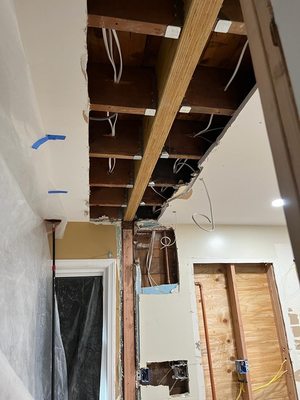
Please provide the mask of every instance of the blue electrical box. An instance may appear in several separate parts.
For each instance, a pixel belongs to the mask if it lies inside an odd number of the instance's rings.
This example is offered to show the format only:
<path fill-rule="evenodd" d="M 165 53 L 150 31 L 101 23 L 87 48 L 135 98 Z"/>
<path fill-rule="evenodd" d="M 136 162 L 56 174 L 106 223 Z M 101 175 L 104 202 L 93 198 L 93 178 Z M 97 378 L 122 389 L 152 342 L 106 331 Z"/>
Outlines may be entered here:
<path fill-rule="evenodd" d="M 236 360 L 235 362 L 236 368 L 236 372 L 241 375 L 245 375 L 246 374 L 250 371 L 249 370 L 248 360 Z"/>

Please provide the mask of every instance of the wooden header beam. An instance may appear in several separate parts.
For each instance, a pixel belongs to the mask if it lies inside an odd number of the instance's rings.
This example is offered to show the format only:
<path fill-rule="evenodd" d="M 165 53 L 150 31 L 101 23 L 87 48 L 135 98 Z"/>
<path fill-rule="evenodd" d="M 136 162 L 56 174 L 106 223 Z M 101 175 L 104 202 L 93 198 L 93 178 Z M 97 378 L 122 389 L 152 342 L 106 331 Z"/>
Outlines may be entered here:
<path fill-rule="evenodd" d="M 220 8 L 222 4 L 222 0 L 191 0 L 186 2 L 186 17 L 182 32 L 178 41 L 167 41 L 163 42 L 158 61 L 157 72 L 159 105 L 155 117 L 147 120 L 145 127 L 144 140 L 145 146 L 143 159 L 138 164 L 136 171 L 136 178 L 134 187 L 130 195 L 128 206 L 124 218 L 127 222 L 133 220 L 157 161 L 159 157 L 186 92 L 200 57 L 204 49 L 216 21 Z"/>

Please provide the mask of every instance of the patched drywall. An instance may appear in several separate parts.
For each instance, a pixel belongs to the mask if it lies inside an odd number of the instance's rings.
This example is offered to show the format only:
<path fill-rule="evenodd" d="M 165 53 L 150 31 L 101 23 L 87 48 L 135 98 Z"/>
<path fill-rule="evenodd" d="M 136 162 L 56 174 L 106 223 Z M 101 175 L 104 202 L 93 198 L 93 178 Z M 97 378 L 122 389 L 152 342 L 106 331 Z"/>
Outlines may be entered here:
<path fill-rule="evenodd" d="M 297 348 L 298 338 L 293 331 L 294 324 L 291 324 L 289 313 L 300 315 L 300 292 L 287 231 L 284 227 L 242 226 L 220 226 L 213 232 L 209 233 L 201 231 L 194 225 L 177 225 L 175 230 L 177 241 L 179 260 L 180 288 L 179 293 L 164 295 L 141 295 L 140 304 L 141 367 L 145 367 L 147 362 L 162 361 L 176 359 L 184 359 L 188 360 L 190 391 L 189 399 L 194 400 L 205 399 L 204 379 L 201 364 L 200 340 L 198 330 L 193 274 L 193 264 L 203 262 L 208 263 L 225 262 L 245 263 L 254 262 L 273 262 L 287 333 L 296 380 L 300 374 L 300 352 Z M 169 398 L 165 387 L 141 387 L 142 400 L 165 399 Z M 300 387 L 297 381 L 298 394 Z"/>

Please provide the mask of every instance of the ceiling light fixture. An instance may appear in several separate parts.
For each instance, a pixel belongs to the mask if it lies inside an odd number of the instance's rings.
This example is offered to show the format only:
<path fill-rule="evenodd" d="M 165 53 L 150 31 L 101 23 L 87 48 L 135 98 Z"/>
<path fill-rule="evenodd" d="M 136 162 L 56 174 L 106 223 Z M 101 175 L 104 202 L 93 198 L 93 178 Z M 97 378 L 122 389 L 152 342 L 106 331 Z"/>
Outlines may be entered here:
<path fill-rule="evenodd" d="M 280 207 L 284 206 L 285 202 L 282 198 L 278 198 L 278 199 L 273 200 L 271 204 L 272 204 L 273 207 Z"/>

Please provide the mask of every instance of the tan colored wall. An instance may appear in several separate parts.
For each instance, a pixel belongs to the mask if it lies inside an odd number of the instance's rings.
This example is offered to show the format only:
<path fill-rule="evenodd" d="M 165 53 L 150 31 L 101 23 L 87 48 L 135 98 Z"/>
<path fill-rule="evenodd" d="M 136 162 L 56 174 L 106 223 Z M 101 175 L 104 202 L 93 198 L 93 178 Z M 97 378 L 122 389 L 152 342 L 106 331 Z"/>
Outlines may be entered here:
<path fill-rule="evenodd" d="M 109 252 L 111 252 L 111 258 L 117 258 L 116 227 L 112 225 L 96 225 L 91 223 L 79 222 L 68 222 L 63 238 L 56 241 L 56 259 L 91 259 L 108 258 Z"/>

